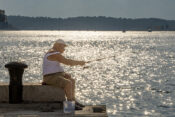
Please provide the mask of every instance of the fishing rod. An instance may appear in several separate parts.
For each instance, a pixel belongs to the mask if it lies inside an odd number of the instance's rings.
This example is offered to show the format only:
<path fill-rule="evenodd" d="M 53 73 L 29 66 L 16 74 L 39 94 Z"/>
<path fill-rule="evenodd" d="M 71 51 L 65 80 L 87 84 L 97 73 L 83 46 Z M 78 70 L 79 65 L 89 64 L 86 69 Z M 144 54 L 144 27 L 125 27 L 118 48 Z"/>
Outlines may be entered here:
<path fill-rule="evenodd" d="M 110 58 L 111 58 L 116 56 L 110 56 L 108 57 L 102 58 L 94 60 L 88 61 L 85 63 L 91 63 L 92 62 L 99 61 Z M 89 68 L 89 66 L 84 66 L 83 69 L 85 69 Z"/>

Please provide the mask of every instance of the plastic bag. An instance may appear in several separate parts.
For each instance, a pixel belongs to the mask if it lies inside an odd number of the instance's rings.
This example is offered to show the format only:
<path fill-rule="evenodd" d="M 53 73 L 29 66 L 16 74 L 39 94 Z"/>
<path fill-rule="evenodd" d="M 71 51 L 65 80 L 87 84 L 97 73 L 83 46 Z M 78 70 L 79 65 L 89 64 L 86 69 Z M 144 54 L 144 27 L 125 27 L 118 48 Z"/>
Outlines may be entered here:
<path fill-rule="evenodd" d="M 75 101 L 64 101 L 63 106 L 64 104 L 64 113 L 74 113 L 75 109 Z"/>

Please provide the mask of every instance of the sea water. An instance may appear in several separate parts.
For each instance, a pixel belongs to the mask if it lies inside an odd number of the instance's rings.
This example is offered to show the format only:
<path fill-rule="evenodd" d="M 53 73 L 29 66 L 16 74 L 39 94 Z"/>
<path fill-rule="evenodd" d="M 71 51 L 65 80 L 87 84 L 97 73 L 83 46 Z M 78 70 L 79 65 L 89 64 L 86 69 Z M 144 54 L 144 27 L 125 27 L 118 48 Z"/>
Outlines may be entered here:
<path fill-rule="evenodd" d="M 61 38 L 66 41 L 67 45 L 64 55 L 67 58 L 78 60 L 91 61 L 102 58 L 107 58 L 100 61 L 95 61 L 85 65 L 89 68 L 84 69 L 80 66 L 76 66 L 72 67 L 63 65 L 66 72 L 70 73 L 76 81 L 76 97 L 79 102 L 90 105 L 92 104 L 101 105 L 106 105 L 109 117 L 113 117 L 117 116 L 124 117 L 138 117 L 142 116 L 171 117 L 175 116 L 175 32 L 141 32 L 143 31 L 135 32 L 129 32 L 124 33 L 117 31 L 0 31 L 0 82 L 9 82 L 8 70 L 3 66 L 10 61 L 20 61 L 25 62 L 28 66 L 23 75 L 23 82 L 37 83 L 42 81 L 42 60 L 45 52 L 52 47 L 54 41 Z"/>

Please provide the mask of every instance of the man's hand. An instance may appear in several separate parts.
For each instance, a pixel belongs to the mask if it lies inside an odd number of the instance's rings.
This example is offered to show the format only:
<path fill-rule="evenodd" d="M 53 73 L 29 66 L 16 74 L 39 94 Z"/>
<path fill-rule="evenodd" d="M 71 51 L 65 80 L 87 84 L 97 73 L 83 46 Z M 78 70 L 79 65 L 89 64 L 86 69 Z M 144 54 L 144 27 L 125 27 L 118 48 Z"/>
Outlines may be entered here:
<path fill-rule="evenodd" d="M 64 77 L 68 79 L 72 78 L 71 77 L 71 75 L 70 74 L 64 73 Z"/>

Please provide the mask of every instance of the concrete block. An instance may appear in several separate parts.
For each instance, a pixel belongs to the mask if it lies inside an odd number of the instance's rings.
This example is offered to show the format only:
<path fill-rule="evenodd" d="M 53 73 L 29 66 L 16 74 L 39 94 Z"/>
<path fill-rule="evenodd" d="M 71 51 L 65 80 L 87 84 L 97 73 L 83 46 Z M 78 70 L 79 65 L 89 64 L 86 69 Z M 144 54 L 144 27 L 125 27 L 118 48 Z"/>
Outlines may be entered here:
<path fill-rule="evenodd" d="M 0 102 L 8 102 L 9 100 L 9 89 L 8 85 L 4 84 L 1 84 L 0 87 Z"/>
<path fill-rule="evenodd" d="M 24 85 L 23 86 L 23 101 L 26 102 L 57 102 L 64 101 L 65 99 L 65 94 L 63 89 L 47 85 L 33 84 L 26 84 Z M 2 85 L 1 83 L 0 88 L 0 102 L 8 102 L 9 100 L 9 90 L 8 85 Z"/>

